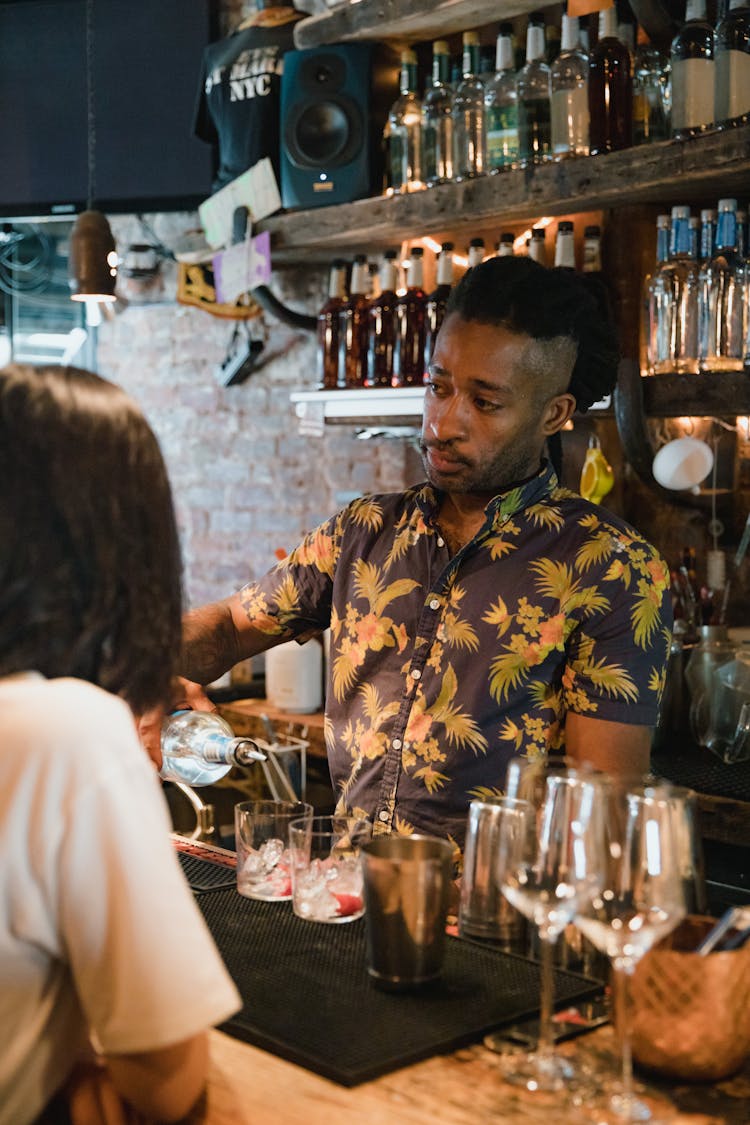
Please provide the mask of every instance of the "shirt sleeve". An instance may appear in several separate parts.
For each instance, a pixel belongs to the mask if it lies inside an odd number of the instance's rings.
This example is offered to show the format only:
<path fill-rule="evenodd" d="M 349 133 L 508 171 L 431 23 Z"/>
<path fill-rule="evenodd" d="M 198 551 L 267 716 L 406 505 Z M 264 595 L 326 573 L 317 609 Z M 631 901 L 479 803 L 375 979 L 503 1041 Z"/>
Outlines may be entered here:
<path fill-rule="evenodd" d="M 82 785 L 70 804 L 71 811 L 59 844 L 59 919 L 61 938 L 85 1017 L 104 1053 L 126 1053 L 156 1049 L 183 1040 L 229 1017 L 240 1007 L 239 998 L 184 878 L 169 837 L 170 822 L 156 774 L 138 742 L 129 714 L 122 714 L 122 721 L 96 736 L 100 744 L 106 742 L 106 768 L 98 769 L 94 780 Z"/>
<path fill-rule="evenodd" d="M 584 609 L 567 648 L 568 655 L 563 675 L 563 693 L 566 710 L 596 718 L 638 725 L 655 726 L 663 692 L 672 631 L 672 609 L 667 565 L 644 540 L 633 541 L 622 537 L 622 554 L 612 558 L 589 579 L 589 610 Z"/>
<path fill-rule="evenodd" d="M 209 71 L 209 64 L 205 52 L 202 59 L 197 91 L 193 122 L 193 134 L 204 142 L 214 144 L 218 143 L 218 135 L 215 124 L 208 105 L 208 99 L 206 88 Z"/>

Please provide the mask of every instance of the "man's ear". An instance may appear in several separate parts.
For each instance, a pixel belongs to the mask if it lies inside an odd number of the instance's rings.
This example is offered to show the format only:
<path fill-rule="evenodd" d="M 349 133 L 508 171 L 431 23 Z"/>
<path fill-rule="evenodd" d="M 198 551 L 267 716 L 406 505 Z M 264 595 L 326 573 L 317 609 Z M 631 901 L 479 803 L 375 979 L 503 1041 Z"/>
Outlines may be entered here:
<path fill-rule="evenodd" d="M 546 403 L 542 420 L 542 429 L 546 437 L 561 430 L 570 419 L 575 411 L 576 405 L 576 398 L 567 392 L 555 396 Z"/>

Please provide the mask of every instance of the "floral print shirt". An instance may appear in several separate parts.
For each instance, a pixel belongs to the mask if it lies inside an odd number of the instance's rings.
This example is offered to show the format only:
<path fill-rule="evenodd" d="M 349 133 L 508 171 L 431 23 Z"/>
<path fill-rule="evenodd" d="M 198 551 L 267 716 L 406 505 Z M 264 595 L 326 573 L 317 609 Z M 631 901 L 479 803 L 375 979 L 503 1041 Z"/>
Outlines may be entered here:
<path fill-rule="evenodd" d="M 532 480 L 491 499 L 482 529 L 452 558 L 437 521 L 441 495 L 427 483 L 397 494 L 362 496 L 307 536 L 293 552 L 263 578 L 240 591 L 243 605 L 256 630 L 296 638 L 330 626 L 331 642 L 326 695 L 326 741 L 339 810 L 367 814 L 378 832 L 421 832 L 450 837 L 461 847 L 470 800 L 502 793 L 508 759 L 519 754 L 534 756 L 564 748 L 567 711 L 621 723 L 654 725 L 664 684 L 671 629 L 668 569 L 652 547 L 619 518 L 559 486 L 553 470 L 546 464 Z"/>

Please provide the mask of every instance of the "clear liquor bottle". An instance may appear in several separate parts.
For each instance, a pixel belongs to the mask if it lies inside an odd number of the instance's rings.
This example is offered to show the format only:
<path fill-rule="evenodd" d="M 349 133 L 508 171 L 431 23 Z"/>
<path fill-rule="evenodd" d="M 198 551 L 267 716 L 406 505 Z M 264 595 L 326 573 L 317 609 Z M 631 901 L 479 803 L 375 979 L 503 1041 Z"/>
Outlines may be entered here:
<path fill-rule="evenodd" d="M 670 135 L 669 104 L 667 63 L 659 50 L 650 41 L 644 29 L 639 25 L 633 71 L 633 144 L 638 145 L 668 139 Z"/>
<path fill-rule="evenodd" d="M 446 242 L 442 244 L 437 264 L 436 287 L 428 297 L 426 303 L 426 323 L 424 369 L 426 372 L 432 357 L 436 339 L 444 318 L 446 305 L 452 289 L 454 280 L 453 254 L 454 246 L 453 242 Z"/>
<path fill-rule="evenodd" d="M 370 301 L 368 307 L 368 338 L 367 369 L 365 387 L 390 387 L 393 383 L 396 345 L 398 268 L 396 250 L 385 251 L 380 272 L 381 289 L 379 294 Z"/>
<path fill-rule="evenodd" d="M 346 281 L 347 263 L 342 259 L 335 259 L 331 264 L 329 282 L 328 298 L 317 315 L 317 384 L 319 389 L 336 389 L 339 385 L 339 314 L 346 300 Z"/>
<path fill-rule="evenodd" d="M 523 167 L 552 160 L 551 141 L 551 112 L 549 86 L 549 68 L 545 61 L 544 23 L 540 15 L 530 17 L 527 30 L 526 65 L 517 73 L 516 86 L 518 101 L 519 163 Z"/>
<path fill-rule="evenodd" d="M 590 154 L 595 155 L 621 150 L 631 146 L 633 133 L 632 122 L 633 97 L 632 60 L 629 50 L 617 37 L 617 17 L 615 8 L 611 7 L 599 13 L 599 38 L 590 55 L 589 66 Z"/>
<path fill-rule="evenodd" d="M 453 108 L 454 94 L 450 82 L 451 61 L 448 43 L 442 40 L 433 42 L 432 67 L 432 86 L 425 92 L 422 103 L 422 130 L 423 176 L 428 187 L 439 183 L 450 182 L 453 178 Z"/>
<path fill-rule="evenodd" d="M 716 210 L 710 209 L 702 209 L 700 214 L 701 224 L 701 230 L 698 259 L 701 266 L 712 257 L 715 249 L 715 239 L 717 216 Z"/>
<path fill-rule="evenodd" d="M 745 330 L 746 267 L 737 250 L 737 204 L 735 199 L 721 199 L 718 204 L 718 216 L 714 254 L 700 271 L 699 321 L 700 369 L 707 372 L 739 371 L 743 369 L 746 337 Z"/>
<path fill-rule="evenodd" d="M 226 775 L 234 765 L 246 765 L 266 760 L 266 756 L 252 740 L 246 737 L 236 737 L 228 723 L 214 712 L 183 710 L 167 715 L 162 725 L 161 736 L 162 765 L 159 772 L 162 779 L 195 786 L 213 784 Z"/>
<path fill-rule="evenodd" d="M 485 257 L 485 240 L 479 236 L 470 240 L 467 252 L 468 263 L 467 270 L 481 263 Z"/>
<path fill-rule="evenodd" d="M 462 80 L 456 89 L 453 106 L 454 172 L 455 179 L 463 179 L 483 175 L 486 171 L 486 146 L 484 104 L 485 89 L 479 77 L 479 38 L 476 32 L 464 32 L 463 40 Z"/>
<path fill-rule="evenodd" d="M 750 7 L 747 0 L 730 0 L 729 9 L 717 25 L 715 35 L 715 120 L 722 127 L 746 123 L 750 118 Z"/>
<path fill-rule="evenodd" d="M 417 56 L 410 48 L 401 52 L 400 95 L 391 108 L 388 120 L 389 163 L 391 187 L 394 192 L 406 193 L 422 189 L 424 185 L 422 173 L 422 132 L 421 103 L 417 93 Z"/>
<path fill-rule="evenodd" d="M 555 253 L 554 264 L 555 268 L 568 270 L 574 273 L 576 268 L 575 257 L 575 248 L 574 225 L 572 221 L 561 221 L 558 225 L 555 243 Z"/>
<path fill-rule="evenodd" d="M 339 314 L 340 325 L 339 330 L 339 382 L 343 371 L 344 387 L 352 389 L 363 386 L 366 372 L 368 337 L 368 301 L 367 292 L 369 281 L 369 270 L 366 256 L 362 254 L 356 256 L 354 260 L 350 285 L 350 297 L 343 305 Z"/>
<path fill-rule="evenodd" d="M 580 49 L 578 35 L 578 20 L 563 14 L 561 50 L 550 70 L 551 142 L 554 160 L 589 154 L 588 58 L 587 54 Z"/>
<path fill-rule="evenodd" d="M 659 317 L 655 333 L 657 348 L 653 363 L 654 374 L 696 374 L 699 369 L 698 355 L 699 277 L 698 265 L 692 251 L 690 233 L 690 208 L 685 206 L 672 207 L 669 255 L 654 280 L 655 308 Z"/>
<path fill-rule="evenodd" d="M 518 120 L 516 81 L 512 37 L 501 29 L 496 46 L 496 73 L 485 89 L 485 106 L 487 165 L 489 172 L 497 172 L 514 168 L 518 165 L 519 155 Z"/>
<path fill-rule="evenodd" d="M 502 232 L 497 247 L 497 257 L 510 256 L 514 256 L 515 252 L 515 235 L 511 232 Z"/>
<path fill-rule="evenodd" d="M 396 300 L 397 326 L 393 386 L 409 386 L 422 385 L 424 381 L 424 360 L 426 320 L 426 296 L 423 286 L 423 247 L 412 247 L 407 268 L 407 292 Z"/>
<path fill-rule="evenodd" d="M 546 267 L 547 263 L 545 232 L 544 228 L 539 227 L 537 228 L 532 228 L 530 239 L 528 241 L 528 256 L 539 264 Z"/>
<path fill-rule="evenodd" d="M 668 345 L 660 337 L 660 332 L 666 328 L 667 318 L 664 308 L 665 302 L 665 291 L 662 286 L 655 283 L 669 255 L 670 225 L 670 216 L 666 214 L 657 216 L 656 227 L 656 250 L 654 270 L 644 278 L 643 289 L 641 328 L 640 366 L 642 374 L 653 375 L 657 357 L 668 353 Z"/>
<path fill-rule="evenodd" d="M 687 0 L 686 21 L 672 41 L 670 52 L 672 79 L 672 107 L 671 128 L 673 138 L 682 139 L 710 129 L 715 120 L 715 69 L 713 28 L 706 18 L 706 0 Z"/>

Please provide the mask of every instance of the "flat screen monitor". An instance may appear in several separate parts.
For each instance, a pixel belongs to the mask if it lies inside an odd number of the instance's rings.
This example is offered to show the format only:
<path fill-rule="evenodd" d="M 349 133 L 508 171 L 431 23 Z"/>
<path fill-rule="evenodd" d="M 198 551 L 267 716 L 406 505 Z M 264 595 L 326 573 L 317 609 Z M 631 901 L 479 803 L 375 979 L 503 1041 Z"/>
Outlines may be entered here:
<path fill-rule="evenodd" d="M 84 208 L 89 200 L 89 134 L 92 139 L 93 205 L 103 211 L 173 210 L 193 207 L 210 193 L 215 159 L 212 148 L 192 135 L 203 47 L 217 36 L 213 0 L 92 0 L 90 50 L 87 56 L 87 0 L 12 0 L 0 3 L 0 218 L 72 214 Z M 91 102 L 88 96 L 87 57 L 91 65 Z"/>

